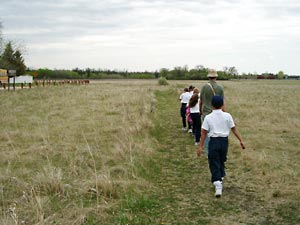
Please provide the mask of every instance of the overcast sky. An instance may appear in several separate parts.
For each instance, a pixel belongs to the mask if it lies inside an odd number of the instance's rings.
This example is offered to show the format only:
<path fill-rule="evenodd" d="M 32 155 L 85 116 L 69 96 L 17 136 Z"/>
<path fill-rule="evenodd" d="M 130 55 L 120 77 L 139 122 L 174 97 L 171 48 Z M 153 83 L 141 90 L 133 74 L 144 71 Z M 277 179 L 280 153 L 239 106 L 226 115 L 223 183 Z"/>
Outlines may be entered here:
<path fill-rule="evenodd" d="M 171 69 L 177 66 L 187 66 L 191 69 L 198 65 L 221 70 L 225 66 L 235 66 L 239 73 L 247 72 L 271 72 L 276 73 L 281 70 L 288 74 L 300 74 L 300 0 L 295 0 L 0 0 L 0 20 L 2 24 L 2 36 L 6 39 L 11 40 L 26 47 L 25 62 L 27 66 L 35 68 L 64 69 L 80 68 L 125 69 L 132 71 L 154 71 L 163 68 Z"/>

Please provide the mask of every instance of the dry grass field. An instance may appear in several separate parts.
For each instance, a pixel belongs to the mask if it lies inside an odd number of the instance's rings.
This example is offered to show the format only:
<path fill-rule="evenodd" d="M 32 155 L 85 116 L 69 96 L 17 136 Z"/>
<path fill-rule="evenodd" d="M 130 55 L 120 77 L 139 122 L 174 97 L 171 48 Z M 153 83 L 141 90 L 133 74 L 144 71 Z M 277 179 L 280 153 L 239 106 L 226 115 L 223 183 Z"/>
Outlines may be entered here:
<path fill-rule="evenodd" d="M 19 224 L 23 222 L 27 224 L 81 224 L 94 214 L 99 219 L 105 220 L 106 215 L 105 211 L 118 201 L 119 196 L 131 188 L 138 189 L 145 184 L 143 180 L 136 178 L 136 161 L 141 157 L 152 152 L 147 130 L 152 125 L 148 114 L 155 109 L 155 99 L 153 90 L 157 88 L 156 82 L 132 81 L 114 82 L 107 81 L 88 85 L 75 86 L 38 87 L 31 89 L 18 90 L 14 92 L 1 91 L 0 170 L 1 213 L 0 224 Z"/>
<path fill-rule="evenodd" d="M 181 131 L 178 97 L 183 87 L 192 84 L 200 88 L 206 81 L 169 81 L 169 86 L 159 86 L 157 80 L 126 80 L 110 81 L 93 81 L 90 85 L 79 85 L 40 87 L 9 92 L 1 90 L 0 145 L 0 224 L 8 225 L 17 224 L 202 224 L 300 224 L 300 176 L 300 150 L 299 146 L 300 128 L 300 81 L 224 81 L 227 109 L 233 116 L 246 143 L 246 150 L 240 150 L 237 141 L 231 136 L 227 167 L 228 176 L 224 184 L 224 193 L 221 199 L 215 199 L 209 179 L 209 172 L 205 157 L 198 159 L 192 137 Z"/>

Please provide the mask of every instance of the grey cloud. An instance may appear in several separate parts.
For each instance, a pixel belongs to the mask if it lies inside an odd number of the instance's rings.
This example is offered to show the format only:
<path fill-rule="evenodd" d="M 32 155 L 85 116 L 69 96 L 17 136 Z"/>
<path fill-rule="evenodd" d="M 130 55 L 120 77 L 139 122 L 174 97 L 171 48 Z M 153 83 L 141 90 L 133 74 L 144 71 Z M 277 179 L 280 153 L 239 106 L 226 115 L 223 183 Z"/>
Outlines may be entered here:
<path fill-rule="evenodd" d="M 131 9 L 125 5 L 115 5 L 106 3 L 96 4 L 92 4 L 92 2 L 84 1 L 31 1 L 30 4 L 17 0 L 12 0 L 4 5 L 7 13 L 0 13 L 6 16 L 3 18 L 6 29 L 11 32 L 23 29 L 22 39 L 28 38 L 28 41 L 49 40 L 54 41 L 60 39 L 68 39 L 75 35 L 80 35 L 88 33 L 92 33 L 95 29 L 102 29 L 104 32 L 122 25 L 121 21 L 110 18 L 122 17 L 122 13 Z M 36 31 L 41 31 L 38 35 Z M 35 36 L 30 36 L 32 32 Z"/>

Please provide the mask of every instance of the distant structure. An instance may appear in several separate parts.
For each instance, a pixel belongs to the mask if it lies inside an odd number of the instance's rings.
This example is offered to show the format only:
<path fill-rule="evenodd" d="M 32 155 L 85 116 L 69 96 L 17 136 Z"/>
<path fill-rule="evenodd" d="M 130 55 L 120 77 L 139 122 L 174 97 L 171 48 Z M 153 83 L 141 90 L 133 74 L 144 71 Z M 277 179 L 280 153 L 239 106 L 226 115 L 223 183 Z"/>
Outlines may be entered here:
<path fill-rule="evenodd" d="M 260 75 L 257 75 L 257 79 L 278 79 L 278 75 L 277 74 L 269 73 L 264 73 Z M 285 74 L 284 77 L 284 79 L 289 80 L 300 80 L 300 75 L 289 75 Z"/>
<path fill-rule="evenodd" d="M 284 78 L 288 80 L 300 80 L 300 75 L 285 75 L 285 77 Z"/>
<path fill-rule="evenodd" d="M 9 83 L 13 83 L 15 78 L 15 82 L 16 84 L 18 83 L 22 83 L 26 84 L 33 83 L 33 76 L 29 75 L 25 74 L 27 75 L 23 75 L 17 76 L 14 78 L 8 78 L 10 79 L 9 82 Z"/>
<path fill-rule="evenodd" d="M 278 79 L 278 76 L 272 73 L 264 73 L 260 75 L 257 75 L 257 79 Z"/>

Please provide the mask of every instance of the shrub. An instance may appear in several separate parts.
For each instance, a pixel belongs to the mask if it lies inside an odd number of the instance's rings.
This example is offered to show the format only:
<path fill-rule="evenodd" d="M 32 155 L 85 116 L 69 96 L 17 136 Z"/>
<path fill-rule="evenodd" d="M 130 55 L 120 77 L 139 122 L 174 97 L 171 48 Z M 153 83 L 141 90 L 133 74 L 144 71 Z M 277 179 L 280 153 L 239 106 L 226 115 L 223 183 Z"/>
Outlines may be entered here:
<path fill-rule="evenodd" d="M 159 85 L 168 85 L 167 79 L 164 77 L 160 77 L 158 80 Z"/>

